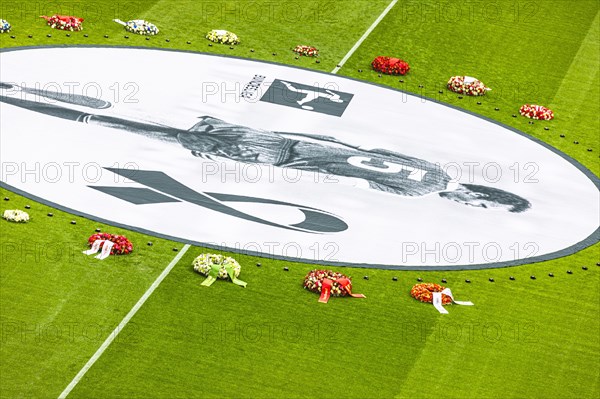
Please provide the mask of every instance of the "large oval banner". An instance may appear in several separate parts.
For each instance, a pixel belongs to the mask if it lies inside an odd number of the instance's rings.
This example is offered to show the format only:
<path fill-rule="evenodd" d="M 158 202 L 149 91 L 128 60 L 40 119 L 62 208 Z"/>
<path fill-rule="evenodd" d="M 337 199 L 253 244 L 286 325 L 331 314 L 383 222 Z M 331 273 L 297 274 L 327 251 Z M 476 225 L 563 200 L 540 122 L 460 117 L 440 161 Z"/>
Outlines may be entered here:
<path fill-rule="evenodd" d="M 552 148 L 513 129 L 424 98 L 338 76 L 264 62 L 194 53 L 134 48 L 69 48 L 4 49 L 0 56 L 1 178 L 3 186 L 25 195 L 90 218 L 178 240 L 247 253 L 312 262 L 398 268 L 444 269 L 511 265 L 567 255 L 598 241 L 599 201 L 598 179 L 576 162 Z"/>

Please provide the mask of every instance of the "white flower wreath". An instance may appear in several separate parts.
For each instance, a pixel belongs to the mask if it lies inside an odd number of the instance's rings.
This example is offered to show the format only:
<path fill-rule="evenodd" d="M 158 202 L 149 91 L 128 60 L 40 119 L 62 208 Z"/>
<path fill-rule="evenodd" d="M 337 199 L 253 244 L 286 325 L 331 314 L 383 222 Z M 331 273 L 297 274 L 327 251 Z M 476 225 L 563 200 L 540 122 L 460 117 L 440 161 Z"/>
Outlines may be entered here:
<path fill-rule="evenodd" d="M 235 259 L 217 254 L 202 254 L 195 258 L 193 262 L 194 270 L 206 276 L 208 276 L 213 265 L 220 265 L 218 276 L 219 279 L 228 279 L 228 274 L 225 267 L 229 266 L 233 267 L 234 276 L 238 277 L 241 271 L 241 266 Z"/>
<path fill-rule="evenodd" d="M 3 19 L 0 19 L 0 33 L 5 33 L 10 32 L 11 26 L 9 22 Z"/>
<path fill-rule="evenodd" d="M 20 210 L 5 210 L 3 214 L 3 218 L 9 221 L 20 223 L 24 223 L 29 221 L 29 217 L 28 213 L 25 212 Z"/>
<path fill-rule="evenodd" d="M 467 76 L 454 76 L 449 79 L 447 85 L 448 89 L 459 94 L 465 94 L 471 96 L 481 96 L 486 94 L 486 92 L 492 90 L 487 87 L 479 80 L 473 77 Z"/>
<path fill-rule="evenodd" d="M 155 35 L 159 33 L 157 26 L 152 23 L 145 20 L 138 19 L 125 22 L 118 19 L 114 19 L 113 21 L 118 23 L 124 26 L 126 30 L 132 33 L 143 35 Z"/>
<path fill-rule="evenodd" d="M 237 35 L 231 32 L 224 30 L 211 30 L 206 36 L 207 39 L 213 42 L 225 44 L 238 44 L 240 41 Z"/>

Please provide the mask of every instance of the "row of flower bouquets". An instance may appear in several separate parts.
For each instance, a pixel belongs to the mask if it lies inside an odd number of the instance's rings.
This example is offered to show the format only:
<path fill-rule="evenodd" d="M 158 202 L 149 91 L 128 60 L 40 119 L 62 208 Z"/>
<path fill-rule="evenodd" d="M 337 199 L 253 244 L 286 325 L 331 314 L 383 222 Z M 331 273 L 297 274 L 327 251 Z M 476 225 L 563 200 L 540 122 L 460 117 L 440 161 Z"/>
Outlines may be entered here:
<path fill-rule="evenodd" d="M 72 16 L 65 16 L 56 14 L 51 16 L 42 16 L 50 27 L 56 29 L 68 31 L 79 31 L 83 30 L 83 18 Z M 112 20 L 125 26 L 125 29 L 133 33 L 145 35 L 154 35 L 159 32 L 158 28 L 153 24 L 144 20 L 133 20 L 126 22 L 117 19 Z M 10 23 L 4 19 L 0 19 L 0 33 L 9 33 L 12 27 Z"/>
<path fill-rule="evenodd" d="M 56 14 L 51 16 L 40 16 L 47 21 L 47 25 L 52 28 L 62 30 L 74 32 L 83 30 L 83 18 L 72 16 L 67 16 Z M 151 36 L 158 34 L 159 30 L 156 25 L 148 21 L 139 19 L 124 22 L 118 19 L 112 20 L 124 26 L 126 30 L 132 33 Z M 214 30 L 208 33 L 206 37 L 210 40 L 230 44 L 237 44 L 239 40 L 236 35 L 230 32 Z M 0 33 L 6 33 L 11 31 L 11 24 L 5 20 L 0 18 Z"/>
<path fill-rule="evenodd" d="M 320 294 L 319 302 L 327 303 L 330 297 L 341 297 L 348 296 L 356 298 L 365 298 L 364 294 L 357 294 L 352 292 L 352 283 L 351 278 L 339 272 L 330 270 L 314 269 L 307 274 L 304 279 L 303 287 L 308 290 L 315 293 Z M 192 263 L 194 270 L 206 276 L 210 276 L 212 270 L 215 279 L 230 280 L 235 283 L 241 271 L 241 266 L 234 258 L 218 254 L 203 253 L 196 257 Z M 429 303 L 433 302 L 433 293 L 440 293 L 442 305 L 452 304 L 453 300 L 451 294 L 447 295 L 444 287 L 438 284 L 430 283 L 420 283 L 413 286 L 410 292 L 412 297 L 422 302 Z M 246 283 L 237 285 L 246 287 Z"/>
<path fill-rule="evenodd" d="M 46 16 L 42 16 L 51 28 L 70 31 L 79 31 L 83 30 L 83 18 L 55 14 L 50 17 Z M 145 20 L 132 20 L 125 22 L 118 19 L 112 20 L 124 26 L 126 30 L 132 33 L 151 36 L 158 34 L 159 30 L 156 25 Z M 209 40 L 213 42 L 231 45 L 239 44 L 240 40 L 236 34 L 226 30 L 212 30 L 204 36 Z M 318 56 L 319 51 L 315 47 L 303 45 L 298 45 L 293 50 L 296 54 L 312 57 Z M 0 33 L 5 33 L 10 32 L 11 26 L 9 22 L 0 18 Z"/>
<path fill-rule="evenodd" d="M 456 93 L 471 96 L 481 96 L 491 89 L 478 79 L 467 76 L 452 76 L 447 83 L 447 88 Z M 410 70 L 410 66 L 406 61 L 396 58 L 391 57 L 379 56 L 372 63 L 373 69 L 381 73 L 392 75 L 405 75 Z M 519 111 L 521 115 L 532 119 L 543 120 L 550 120 L 554 118 L 554 114 L 552 110 L 540 105 L 525 104 L 521 106 Z"/>
<path fill-rule="evenodd" d="M 364 294 L 357 294 L 352 292 L 352 283 L 351 278 L 339 272 L 330 270 L 314 269 L 305 276 L 303 286 L 307 290 L 320 294 L 320 302 L 326 303 L 331 296 L 338 297 L 349 296 L 357 298 L 365 298 Z M 193 262 L 193 266 L 194 270 L 208 277 L 212 270 L 216 278 L 226 280 L 230 280 L 235 282 L 241 271 L 241 266 L 234 258 L 218 254 L 214 254 L 204 253 L 195 258 Z M 410 292 L 412 297 L 422 302 L 433 303 L 433 293 L 441 293 L 441 303 L 444 305 L 452 304 L 453 300 L 451 294 L 447 295 L 444 287 L 438 284 L 432 283 L 420 283 L 413 286 Z"/>
<path fill-rule="evenodd" d="M 320 294 L 319 301 L 325 303 L 333 296 L 349 296 L 357 298 L 364 298 L 365 296 L 361 294 L 352 293 L 352 279 L 341 273 L 330 270 L 315 269 L 310 271 L 306 276 L 303 285 L 306 290 Z M 241 271 L 241 266 L 234 258 L 218 254 L 211 254 L 205 253 L 196 257 L 192 264 L 195 271 L 215 280 L 218 279 L 229 280 L 245 288 L 247 284 L 238 279 Z M 88 246 L 92 247 L 95 241 L 100 240 L 101 244 L 97 249 L 102 250 L 104 243 L 109 241 L 113 243 L 111 248 L 110 255 L 127 255 L 133 251 L 133 244 L 126 236 L 108 233 L 98 232 L 88 237 Z M 414 286 L 411 290 L 411 296 L 422 302 L 432 303 L 434 292 L 442 292 L 445 287 L 431 283 L 422 283 Z M 25 211 L 17 210 L 5 210 L 2 217 L 10 222 L 25 223 L 29 221 L 29 216 Z M 452 303 L 452 296 L 441 293 L 442 304 L 446 305 Z M 204 283 L 201 285 L 210 285 L 214 281 L 210 281 L 208 284 Z"/>
<path fill-rule="evenodd" d="M 472 96 L 481 96 L 491 89 L 487 87 L 478 79 L 467 76 L 452 76 L 447 84 L 448 89 L 457 93 Z M 396 75 L 406 75 L 409 71 L 411 66 L 405 61 L 398 58 L 383 56 L 378 56 L 371 63 L 373 69 L 383 74 Z M 52 28 L 73 31 L 79 31 L 83 29 L 82 24 L 83 18 L 71 16 L 54 15 L 50 17 L 42 16 Z M 159 33 L 159 29 L 153 24 L 144 20 L 132 20 L 124 22 L 116 18 L 114 21 L 124 26 L 127 31 L 143 35 L 155 35 Z M 553 111 L 543 106 L 526 104 L 519 109 L 520 114 L 531 119 L 550 120 L 554 118 Z M 213 42 L 231 45 L 239 44 L 240 40 L 237 35 L 226 30 L 211 30 L 205 37 Z M 319 51 L 314 46 L 298 45 L 293 50 L 296 54 L 312 57 L 319 56 Z M 0 20 L 0 33 L 9 32 L 11 25 L 5 20 Z"/>
<path fill-rule="evenodd" d="M 357 294 L 352 292 L 352 283 L 351 278 L 339 272 L 330 270 L 314 269 L 307 274 L 304 279 L 303 287 L 308 290 L 315 293 L 320 294 L 319 302 L 327 303 L 330 297 L 341 297 L 348 296 L 356 298 L 365 298 L 364 294 Z M 241 266 L 234 258 L 218 254 L 214 254 L 204 253 L 195 258 L 193 262 L 193 266 L 194 270 L 206 276 L 210 276 L 212 271 L 215 279 L 230 280 L 235 283 L 241 271 Z M 429 303 L 433 302 L 434 293 L 440 293 L 441 303 L 447 305 L 453 303 L 453 298 L 450 292 L 447 292 L 445 287 L 434 283 L 419 283 L 412 287 L 410 293 L 412 297 L 422 302 Z M 246 287 L 246 283 L 237 285 Z"/>

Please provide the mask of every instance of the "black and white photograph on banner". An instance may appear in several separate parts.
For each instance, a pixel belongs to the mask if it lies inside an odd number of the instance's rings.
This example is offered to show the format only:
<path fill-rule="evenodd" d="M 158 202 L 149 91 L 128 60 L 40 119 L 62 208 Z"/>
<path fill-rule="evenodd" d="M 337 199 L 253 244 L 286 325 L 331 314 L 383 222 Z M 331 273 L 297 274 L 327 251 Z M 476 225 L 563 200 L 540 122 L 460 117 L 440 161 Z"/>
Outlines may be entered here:
<path fill-rule="evenodd" d="M 336 76 L 261 62 L 173 51 L 90 48 L 47 48 L 3 52 L 0 63 L 3 71 L 0 86 L 2 184 L 83 215 L 189 242 L 286 259 L 401 268 L 431 268 L 494 267 L 562 256 L 597 241 L 599 192 L 597 180 L 572 160 L 553 149 L 511 129 L 424 98 Z M 35 65 L 47 57 L 76 55 L 84 65 L 75 71 L 51 65 L 44 68 L 19 68 L 15 65 Z M 157 76 L 135 67 L 141 63 L 178 71 L 168 76 Z"/>

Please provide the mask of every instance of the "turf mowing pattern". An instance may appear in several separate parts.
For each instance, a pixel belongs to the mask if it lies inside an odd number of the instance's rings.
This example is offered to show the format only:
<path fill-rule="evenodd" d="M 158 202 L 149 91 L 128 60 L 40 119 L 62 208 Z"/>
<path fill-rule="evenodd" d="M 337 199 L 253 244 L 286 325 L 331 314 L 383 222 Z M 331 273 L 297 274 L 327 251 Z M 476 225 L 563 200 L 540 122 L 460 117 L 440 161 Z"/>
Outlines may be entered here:
<path fill-rule="evenodd" d="M 600 268 L 599 244 L 569 257 L 512 268 L 472 271 L 432 272 L 337 269 L 353 277 L 355 292 L 364 293 L 368 299 L 334 298 L 326 305 L 318 304 L 316 295 L 302 289 L 302 277 L 315 266 L 238 255 L 246 290 L 219 280 L 210 289 L 199 285 L 203 278 L 192 270 L 191 262 L 203 249 L 191 248 L 68 397 L 78 398 L 121 397 L 346 397 L 553 398 L 600 398 Z M 501 14 L 483 3 L 442 3 L 399 2 L 338 73 L 438 99 L 512 126 L 557 147 L 599 175 L 599 101 L 598 2 L 545 1 L 530 3 L 494 2 Z M 31 222 L 20 226 L 1 221 L 0 316 L 0 398 L 56 398 L 169 263 L 183 245 L 119 229 L 70 215 L 0 189 L 2 209 L 22 209 L 29 203 Z M 1 16 L 13 25 L 12 33 L 0 35 L 0 47 L 69 44 L 131 45 L 183 49 L 261 59 L 330 72 L 390 2 L 386 1 L 354 1 L 351 8 L 340 2 L 301 2 L 273 8 L 272 16 L 215 11 L 244 5 L 236 2 L 134 2 L 118 5 L 107 2 L 71 3 L 70 13 L 86 18 L 83 31 L 70 33 L 49 29 L 38 16 L 62 10 L 24 8 L 26 3 L 7 3 Z M 475 307 L 451 306 L 446 317 L 409 297 L 409 290 L 418 279 L 440 283 L 444 278 L 458 300 L 473 300 Z M 111 257 L 101 262 L 80 254 L 94 229 L 125 235 L 136 245 L 134 253 L 126 257 Z M 475 75 L 493 89 L 485 98 L 460 98 L 444 88 L 450 75 Z M 406 77 L 378 76 L 368 65 L 376 55 L 396 55 L 408 60 L 412 69 Z M 128 33 L 110 19 L 146 18 L 161 28 L 161 34 L 148 40 Z M 513 116 L 524 102 L 551 106 L 557 119 L 546 123 Z M 236 32 L 243 42 L 232 50 L 222 45 L 209 46 L 202 34 L 214 28 L 224 28 Z M 320 63 L 302 56 L 297 61 L 290 49 L 301 43 L 321 49 Z M 463 14 L 452 23 L 446 20 L 458 6 Z"/>

